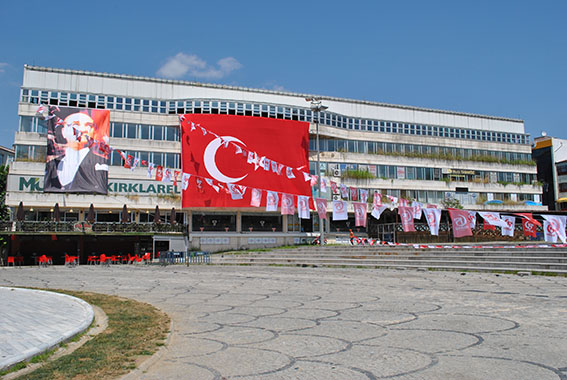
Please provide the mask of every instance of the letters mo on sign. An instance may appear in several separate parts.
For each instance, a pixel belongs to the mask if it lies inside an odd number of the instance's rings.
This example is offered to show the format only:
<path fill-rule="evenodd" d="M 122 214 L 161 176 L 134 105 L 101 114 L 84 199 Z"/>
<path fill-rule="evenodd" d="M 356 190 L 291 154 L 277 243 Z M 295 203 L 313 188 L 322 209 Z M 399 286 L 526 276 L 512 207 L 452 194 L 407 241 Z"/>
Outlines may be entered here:
<path fill-rule="evenodd" d="M 116 194 L 149 194 L 153 195 L 158 194 L 168 194 L 172 193 L 177 194 L 181 194 L 180 189 L 180 182 L 177 185 L 160 183 L 155 181 L 143 181 L 109 180 L 108 187 L 108 192 Z M 43 192 L 43 177 L 18 176 L 10 176 L 9 187 L 9 191 L 36 192 Z"/>

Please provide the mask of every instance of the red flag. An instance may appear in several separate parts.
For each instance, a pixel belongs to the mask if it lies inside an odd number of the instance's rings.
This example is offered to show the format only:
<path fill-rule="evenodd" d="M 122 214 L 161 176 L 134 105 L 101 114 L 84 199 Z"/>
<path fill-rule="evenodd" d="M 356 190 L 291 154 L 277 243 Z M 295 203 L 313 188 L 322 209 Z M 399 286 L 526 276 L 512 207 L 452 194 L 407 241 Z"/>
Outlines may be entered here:
<path fill-rule="evenodd" d="M 337 183 L 333 181 L 330 181 L 330 183 L 333 194 L 336 194 L 338 192 Z"/>
<path fill-rule="evenodd" d="M 155 180 L 158 181 L 162 181 L 163 177 L 163 167 L 161 166 L 157 166 L 156 169 L 156 173 Z"/>
<path fill-rule="evenodd" d="M 321 219 L 327 219 L 327 199 L 317 198 L 315 200 L 318 214 Z"/>
<path fill-rule="evenodd" d="M 537 235 L 537 228 L 535 224 L 529 219 L 523 217 L 522 222 L 524 236 L 530 236 L 535 238 Z"/>
<path fill-rule="evenodd" d="M 491 224 L 485 220 L 483 222 L 483 230 L 488 230 L 493 231 L 495 230 L 495 226 Z"/>
<path fill-rule="evenodd" d="M 398 213 L 400 216 L 401 221 L 404 232 L 408 232 L 415 231 L 413 213 L 413 208 L 409 207 L 399 206 L 398 209 Z"/>
<path fill-rule="evenodd" d="M 265 157 L 264 163 L 273 161 L 292 168 L 308 167 L 308 123 L 296 121 L 244 116 L 207 114 L 186 114 L 181 122 L 182 134 L 182 154 L 183 168 L 187 173 L 204 178 L 210 178 L 223 183 L 231 183 L 278 193 L 311 196 L 310 182 L 305 182 L 303 176 L 281 175 L 276 171 L 267 170 L 254 159 L 250 164 L 244 155 L 235 155 L 233 149 L 221 149 L 223 142 L 227 142 L 247 152 L 254 152 L 254 158 Z M 242 200 L 234 200 L 223 192 L 217 193 L 206 188 L 204 193 L 197 192 L 192 186 L 183 192 L 182 207 L 251 207 L 251 192 L 246 192 Z M 191 123 L 199 124 L 209 132 L 205 134 L 191 132 Z M 184 137 L 191 134 L 191 143 Z M 261 203 L 266 204 L 264 196 Z"/>
<path fill-rule="evenodd" d="M 124 168 L 131 168 L 133 157 L 134 156 L 128 155 L 126 159 L 124 164 Z"/>
<path fill-rule="evenodd" d="M 357 188 L 353 187 L 350 187 L 350 191 L 351 199 L 352 201 L 356 201 L 358 200 L 357 197 Z"/>
<path fill-rule="evenodd" d="M 472 236 L 472 231 L 470 227 L 469 218 L 469 211 L 463 210 L 448 208 L 449 214 L 452 220 L 453 232 L 454 237 Z"/>
<path fill-rule="evenodd" d="M 514 213 L 514 215 L 517 215 L 530 221 L 533 225 L 542 227 L 541 226 L 543 225 L 540 222 L 533 218 L 533 217 L 532 213 Z"/>

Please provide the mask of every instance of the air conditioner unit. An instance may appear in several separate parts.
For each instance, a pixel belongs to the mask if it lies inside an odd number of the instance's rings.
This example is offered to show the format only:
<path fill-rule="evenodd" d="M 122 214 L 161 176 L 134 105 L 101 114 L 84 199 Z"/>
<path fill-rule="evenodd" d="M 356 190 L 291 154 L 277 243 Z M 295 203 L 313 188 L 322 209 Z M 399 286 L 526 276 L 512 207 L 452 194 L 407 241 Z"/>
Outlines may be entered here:
<path fill-rule="evenodd" d="M 333 172 L 333 176 L 335 177 L 339 177 L 341 176 L 341 172 L 340 169 L 334 169 Z"/>

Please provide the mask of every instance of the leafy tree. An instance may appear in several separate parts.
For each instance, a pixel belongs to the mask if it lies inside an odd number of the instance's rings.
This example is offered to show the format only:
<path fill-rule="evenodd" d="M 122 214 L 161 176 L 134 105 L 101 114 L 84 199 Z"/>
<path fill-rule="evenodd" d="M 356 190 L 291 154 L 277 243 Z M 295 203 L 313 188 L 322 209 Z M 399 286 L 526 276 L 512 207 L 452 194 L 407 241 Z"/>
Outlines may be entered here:
<path fill-rule="evenodd" d="M 444 198 L 441 202 L 442 205 L 444 209 L 453 208 L 459 209 L 463 209 L 463 207 L 458 199 L 454 198 Z"/>

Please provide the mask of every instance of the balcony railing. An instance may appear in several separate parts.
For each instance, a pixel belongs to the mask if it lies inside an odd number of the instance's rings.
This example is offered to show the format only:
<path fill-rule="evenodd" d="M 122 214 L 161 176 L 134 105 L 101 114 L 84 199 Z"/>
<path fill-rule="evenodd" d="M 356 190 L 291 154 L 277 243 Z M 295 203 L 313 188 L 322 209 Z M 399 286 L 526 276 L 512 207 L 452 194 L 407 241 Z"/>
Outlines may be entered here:
<path fill-rule="evenodd" d="M 13 232 L 42 233 L 85 233 L 92 234 L 115 233 L 182 233 L 186 231 L 187 225 L 183 224 L 157 223 L 107 223 L 99 222 L 91 224 L 87 222 L 63 222 L 41 221 L 25 221 L 19 222 L 5 221 L 0 223 L 0 232 Z"/>

